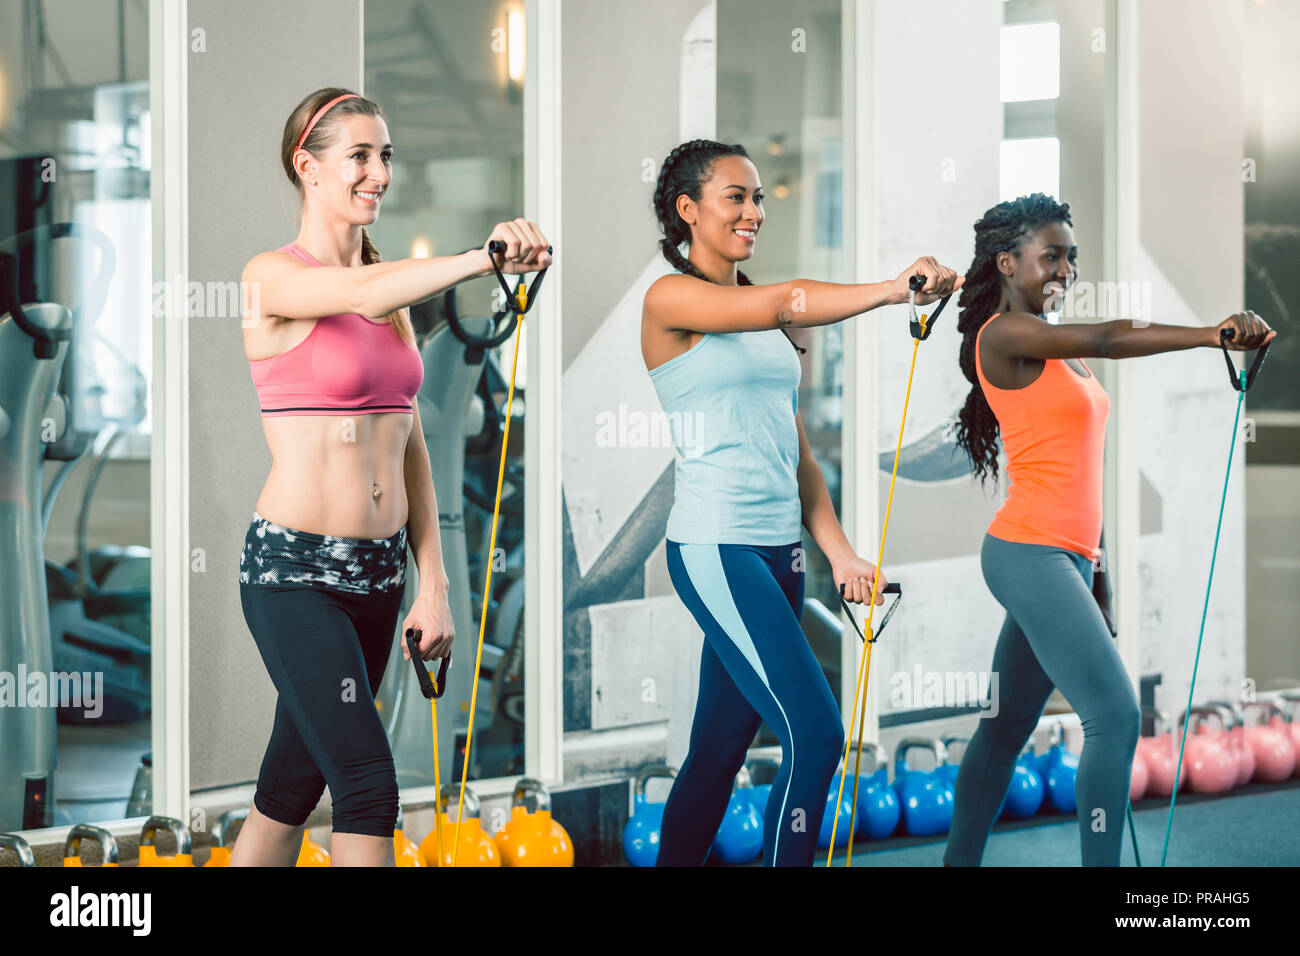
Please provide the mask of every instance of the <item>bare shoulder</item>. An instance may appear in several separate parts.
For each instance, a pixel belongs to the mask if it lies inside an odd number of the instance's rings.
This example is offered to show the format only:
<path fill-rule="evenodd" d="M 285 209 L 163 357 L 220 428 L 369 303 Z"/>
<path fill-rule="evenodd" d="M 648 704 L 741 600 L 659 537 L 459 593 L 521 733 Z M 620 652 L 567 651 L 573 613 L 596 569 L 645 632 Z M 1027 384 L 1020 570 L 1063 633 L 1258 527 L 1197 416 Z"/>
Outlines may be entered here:
<path fill-rule="evenodd" d="M 246 281 L 256 281 L 273 278 L 294 270 L 309 268 L 306 263 L 280 250 L 270 250 L 255 255 L 245 266 L 241 277 Z"/>
<path fill-rule="evenodd" d="M 1005 311 L 986 320 L 981 337 L 981 341 L 996 349 L 1027 334 L 1031 334 L 1045 324 L 1041 319 L 1026 312 L 1014 311 Z"/>
<path fill-rule="evenodd" d="M 671 309 L 675 301 L 682 295 L 689 295 L 694 287 L 708 284 L 698 278 L 680 273 L 673 272 L 661 276 L 650 285 L 645 294 L 644 301 L 645 313 L 652 315 L 663 314 L 665 310 Z"/>

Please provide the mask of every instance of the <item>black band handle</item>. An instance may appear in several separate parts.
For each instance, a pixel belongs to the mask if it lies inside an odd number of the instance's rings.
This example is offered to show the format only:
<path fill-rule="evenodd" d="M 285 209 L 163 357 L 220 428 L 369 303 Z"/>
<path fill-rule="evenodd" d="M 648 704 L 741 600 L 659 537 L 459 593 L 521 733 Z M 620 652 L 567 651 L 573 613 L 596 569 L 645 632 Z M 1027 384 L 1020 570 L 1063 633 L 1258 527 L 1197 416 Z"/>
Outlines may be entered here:
<path fill-rule="evenodd" d="M 867 641 L 844 597 L 845 585 L 841 584 L 839 591 L 841 603 L 855 629 L 864 643 L 875 643 L 879 638 L 901 599 L 901 584 L 897 582 L 890 582 L 879 594 L 896 594 L 895 600 L 889 606 L 875 631 L 873 638 Z"/>
<path fill-rule="evenodd" d="M 940 314 L 951 297 L 951 293 L 942 298 L 934 312 L 930 315 L 923 331 L 920 322 L 915 318 L 911 319 L 909 325 L 912 337 L 921 340 L 927 339 L 931 333 Z M 909 289 L 914 293 L 922 289 L 926 281 L 924 275 L 914 275 L 909 278 Z"/>
<path fill-rule="evenodd" d="M 410 652 L 412 662 L 415 667 L 422 694 L 427 699 L 440 699 L 446 691 L 446 676 L 448 667 L 451 661 L 450 653 L 441 659 L 436 684 L 433 680 L 419 655 L 418 648 L 419 629 L 407 628 L 405 632 L 405 639 Z"/>
<path fill-rule="evenodd" d="M 507 308 L 517 315 L 525 315 L 536 301 L 541 286 L 549 266 L 538 272 L 532 286 L 531 290 L 527 290 L 527 301 L 522 310 L 518 304 L 518 289 L 524 283 L 521 276 L 514 291 L 510 289 L 496 261 L 495 255 L 504 256 L 507 248 L 506 243 L 500 240 L 491 240 L 488 244 L 489 257 L 506 297 Z M 548 246 L 548 254 L 553 253 L 553 247 Z"/>
<path fill-rule="evenodd" d="M 1267 353 L 1270 343 L 1265 343 L 1257 352 L 1249 370 L 1238 371 L 1226 347 L 1226 343 L 1236 337 L 1234 329 L 1221 329 L 1219 343 L 1223 353 L 1232 385 L 1235 390 L 1244 392 L 1249 390 L 1257 373 L 1262 366 Z M 1245 378 L 1244 385 L 1242 379 L 1243 374 Z"/>

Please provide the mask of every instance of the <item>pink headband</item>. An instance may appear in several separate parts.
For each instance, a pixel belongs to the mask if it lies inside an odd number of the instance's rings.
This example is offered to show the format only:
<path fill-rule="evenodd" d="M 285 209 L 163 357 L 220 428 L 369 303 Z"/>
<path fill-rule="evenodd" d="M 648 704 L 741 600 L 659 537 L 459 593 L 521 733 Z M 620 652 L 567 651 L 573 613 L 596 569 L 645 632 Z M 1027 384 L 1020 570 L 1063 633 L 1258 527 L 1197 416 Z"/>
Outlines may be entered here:
<path fill-rule="evenodd" d="M 359 98 L 357 94 L 347 93 L 332 100 L 327 103 L 317 111 L 307 126 L 298 143 L 297 148 L 301 148 L 305 140 L 320 118 L 333 106 L 339 102 L 346 99 L 355 97 Z"/>

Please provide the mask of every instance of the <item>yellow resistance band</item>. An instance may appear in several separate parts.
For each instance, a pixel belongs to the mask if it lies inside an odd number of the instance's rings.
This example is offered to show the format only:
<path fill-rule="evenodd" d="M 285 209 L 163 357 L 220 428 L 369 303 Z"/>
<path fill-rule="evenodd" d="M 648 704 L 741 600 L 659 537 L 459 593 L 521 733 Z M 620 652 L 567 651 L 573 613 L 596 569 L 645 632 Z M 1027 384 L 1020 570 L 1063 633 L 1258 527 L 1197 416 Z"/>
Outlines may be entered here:
<path fill-rule="evenodd" d="M 872 633 L 872 624 L 885 542 L 908 405 L 919 344 L 929 333 L 928 316 L 921 315 L 918 331 L 914 330 L 913 337 L 914 345 L 893 467 L 886 510 L 872 590 L 865 633 Z M 850 729 L 856 723 L 858 728 L 851 815 L 845 866 L 851 865 L 851 859 L 858 793 L 867 682 L 873 641 L 866 641 L 864 655 L 860 664 Z M 852 745 L 852 733 L 847 736 L 843 761 L 845 772 L 841 773 L 839 789 L 835 806 L 841 806 L 847 769 L 849 751 Z M 835 845 L 835 839 L 839 815 L 837 811 L 833 816 L 832 832 L 826 865 L 830 867 Z M 945 297 L 934 314 L 935 319 L 949 297 Z M 915 276 L 909 288 L 915 293 Z"/>
<path fill-rule="evenodd" d="M 431 711 L 434 762 L 435 772 L 435 827 L 437 835 L 437 859 L 435 866 L 442 867 L 444 859 L 444 849 L 441 819 L 442 815 L 441 798 L 441 779 L 439 762 L 438 731 L 436 709 L 436 698 L 430 699 Z"/>
<path fill-rule="evenodd" d="M 459 837 L 468 769 L 470 762 L 477 694 L 487 611 L 491 592 L 490 587 L 508 443 L 513 395 L 515 386 L 517 362 L 524 318 L 522 314 L 518 314 L 501 452 L 484 588 L 475 668 L 472 687 L 466 747 L 463 763 L 453 850 L 452 867 L 456 865 L 460 842 Z M 527 308 L 527 291 L 522 277 L 515 292 L 516 311 L 520 313 Z"/>

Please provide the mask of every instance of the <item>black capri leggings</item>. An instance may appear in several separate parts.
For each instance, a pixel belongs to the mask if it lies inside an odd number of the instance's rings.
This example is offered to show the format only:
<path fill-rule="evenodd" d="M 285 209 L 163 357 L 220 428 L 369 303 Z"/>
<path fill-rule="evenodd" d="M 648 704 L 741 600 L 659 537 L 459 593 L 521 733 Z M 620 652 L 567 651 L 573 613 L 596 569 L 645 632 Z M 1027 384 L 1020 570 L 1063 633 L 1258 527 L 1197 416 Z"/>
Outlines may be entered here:
<path fill-rule="evenodd" d="M 397 820 L 398 794 L 394 764 L 387 736 L 374 702 L 390 652 L 405 585 L 406 528 L 385 539 L 357 539 L 307 533 L 277 525 L 255 513 L 246 536 L 240 563 L 240 592 L 245 619 L 278 694 L 272 733 L 259 774 L 253 803 L 264 816 L 293 827 L 304 824 L 328 784 L 331 793 L 334 831 L 392 838 Z"/>

